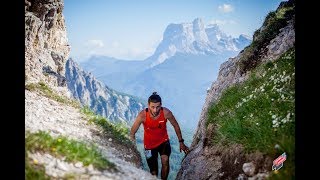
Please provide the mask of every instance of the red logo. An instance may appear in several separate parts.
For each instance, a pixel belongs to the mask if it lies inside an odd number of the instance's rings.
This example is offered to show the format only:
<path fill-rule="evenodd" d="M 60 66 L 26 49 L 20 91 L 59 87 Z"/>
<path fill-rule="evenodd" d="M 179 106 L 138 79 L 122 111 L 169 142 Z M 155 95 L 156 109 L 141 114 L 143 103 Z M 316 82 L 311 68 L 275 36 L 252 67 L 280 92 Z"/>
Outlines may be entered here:
<path fill-rule="evenodd" d="M 272 170 L 276 170 L 280 169 L 283 165 L 283 163 L 286 159 L 286 154 L 284 153 L 281 155 L 273 161 L 273 163 Z"/>

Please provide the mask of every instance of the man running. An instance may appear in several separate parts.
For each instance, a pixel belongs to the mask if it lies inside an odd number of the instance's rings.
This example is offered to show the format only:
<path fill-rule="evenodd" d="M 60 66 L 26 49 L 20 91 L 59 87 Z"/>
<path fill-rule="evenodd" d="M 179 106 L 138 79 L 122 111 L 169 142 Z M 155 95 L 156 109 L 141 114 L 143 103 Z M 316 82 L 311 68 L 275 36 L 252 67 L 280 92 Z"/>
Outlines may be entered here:
<path fill-rule="evenodd" d="M 185 154 L 189 153 L 189 149 L 184 143 L 179 125 L 171 111 L 167 107 L 162 107 L 162 103 L 161 98 L 156 92 L 152 92 L 154 93 L 148 98 L 148 107 L 140 112 L 136 118 L 130 132 L 130 136 L 131 140 L 135 141 L 135 134 L 142 123 L 144 127 L 144 143 L 145 153 L 147 161 L 150 171 L 150 173 L 157 176 L 158 174 L 158 152 L 161 157 L 161 179 L 167 179 L 169 172 L 169 157 L 171 153 L 171 148 L 166 126 L 167 119 L 171 123 L 174 128 L 180 144 L 180 151 L 184 151 Z"/>

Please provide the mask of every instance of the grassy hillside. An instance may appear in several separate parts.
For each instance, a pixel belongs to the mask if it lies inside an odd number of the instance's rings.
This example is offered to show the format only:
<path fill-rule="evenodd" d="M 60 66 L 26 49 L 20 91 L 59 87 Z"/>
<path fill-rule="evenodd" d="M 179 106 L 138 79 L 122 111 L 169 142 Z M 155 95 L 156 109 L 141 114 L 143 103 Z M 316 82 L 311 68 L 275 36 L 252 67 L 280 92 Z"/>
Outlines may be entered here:
<path fill-rule="evenodd" d="M 45 169 L 43 165 L 38 164 L 37 160 L 33 160 L 28 157 L 28 152 L 44 152 L 60 158 L 65 157 L 67 162 L 82 162 L 85 167 L 91 164 L 95 167 L 101 170 L 106 169 L 111 169 L 116 170 L 115 165 L 102 156 L 101 153 L 94 144 L 87 144 L 83 142 L 70 139 L 66 137 L 62 136 L 55 138 L 51 137 L 48 132 L 41 131 L 34 133 L 26 132 L 26 139 L 25 174 L 27 179 L 50 179 L 50 177 L 45 174 Z M 68 174 L 69 178 L 74 175 Z"/>
<path fill-rule="evenodd" d="M 284 162 L 284 166 L 278 171 L 273 171 L 270 178 L 275 179 L 280 179 L 284 177 L 291 179 L 295 177 L 295 96 L 295 49 L 293 47 L 275 61 L 260 65 L 252 71 L 250 78 L 242 84 L 236 85 L 229 88 L 224 91 L 219 101 L 212 105 L 208 113 L 208 120 L 207 125 L 211 123 L 215 124 L 216 130 L 212 138 L 214 144 L 219 144 L 227 147 L 232 144 L 236 143 L 244 146 L 246 152 L 253 152 L 257 150 L 273 158 L 274 159 L 285 152 L 288 159 Z"/>

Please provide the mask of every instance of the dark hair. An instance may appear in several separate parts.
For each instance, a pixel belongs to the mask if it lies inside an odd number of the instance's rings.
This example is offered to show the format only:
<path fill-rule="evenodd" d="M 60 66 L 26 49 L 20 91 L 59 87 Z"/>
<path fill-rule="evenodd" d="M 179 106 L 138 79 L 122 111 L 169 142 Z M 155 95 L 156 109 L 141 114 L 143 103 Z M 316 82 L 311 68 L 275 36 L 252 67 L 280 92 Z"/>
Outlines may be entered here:
<path fill-rule="evenodd" d="M 148 104 L 151 102 L 155 103 L 159 102 L 162 103 L 161 98 L 157 93 L 158 92 L 153 92 L 152 94 L 148 99 Z"/>

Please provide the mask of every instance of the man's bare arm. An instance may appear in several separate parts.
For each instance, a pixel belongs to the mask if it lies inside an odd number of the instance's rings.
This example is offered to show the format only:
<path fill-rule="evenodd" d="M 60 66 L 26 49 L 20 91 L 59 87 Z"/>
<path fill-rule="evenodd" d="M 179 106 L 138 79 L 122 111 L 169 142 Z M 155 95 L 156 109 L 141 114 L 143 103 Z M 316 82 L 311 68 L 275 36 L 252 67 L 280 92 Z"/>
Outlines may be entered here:
<path fill-rule="evenodd" d="M 179 141 L 180 139 L 181 141 L 182 137 L 181 130 L 179 125 L 175 118 L 170 110 L 166 113 L 167 117 L 166 118 L 168 119 L 174 128 L 175 131 Z"/>
<path fill-rule="evenodd" d="M 170 122 L 174 128 L 175 131 L 179 141 L 180 146 L 180 153 L 182 149 L 186 154 L 189 153 L 189 148 L 185 145 L 183 141 L 181 143 L 180 140 L 184 139 L 182 137 L 182 135 L 181 130 L 179 125 L 171 111 L 168 109 L 166 109 L 165 114 L 165 118 L 167 118 Z"/>
<path fill-rule="evenodd" d="M 141 124 L 144 120 L 144 111 L 141 111 L 136 118 L 131 128 L 130 133 L 130 139 L 133 141 L 135 141 L 135 134 L 139 128 Z"/>

